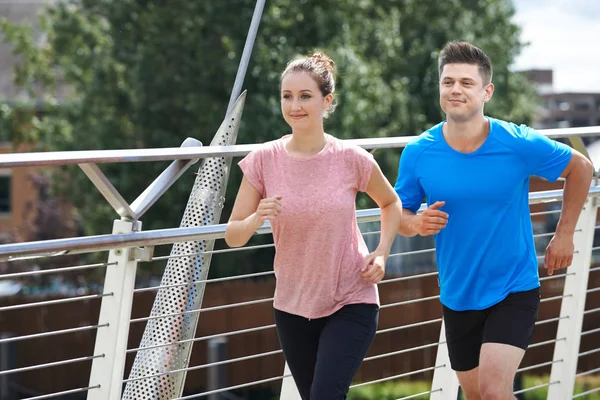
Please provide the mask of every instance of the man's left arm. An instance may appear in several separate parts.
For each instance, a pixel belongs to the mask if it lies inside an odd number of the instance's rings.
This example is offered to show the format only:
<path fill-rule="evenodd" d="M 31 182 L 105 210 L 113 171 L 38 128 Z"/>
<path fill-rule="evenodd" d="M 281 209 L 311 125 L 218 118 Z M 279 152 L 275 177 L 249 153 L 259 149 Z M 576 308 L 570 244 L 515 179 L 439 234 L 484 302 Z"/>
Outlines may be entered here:
<path fill-rule="evenodd" d="M 571 158 L 561 175 L 565 180 L 561 216 L 554 235 L 546 249 L 545 261 L 544 266 L 547 270 L 548 275 L 552 275 L 554 271 L 571 265 L 574 251 L 574 245 L 573 240 L 576 224 L 584 204 L 588 195 L 593 175 L 593 165 L 587 158 L 577 151 L 573 150 Z"/>

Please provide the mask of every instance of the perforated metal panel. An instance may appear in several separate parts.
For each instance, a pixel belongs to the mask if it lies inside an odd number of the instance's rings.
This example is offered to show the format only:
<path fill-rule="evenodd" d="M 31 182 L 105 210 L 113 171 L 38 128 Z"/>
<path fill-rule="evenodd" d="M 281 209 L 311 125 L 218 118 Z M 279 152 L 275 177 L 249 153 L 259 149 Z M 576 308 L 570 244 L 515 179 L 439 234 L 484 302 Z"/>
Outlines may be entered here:
<path fill-rule="evenodd" d="M 223 206 L 226 186 L 231 164 L 231 158 L 206 158 L 200 166 L 180 227 L 200 226 L 218 223 Z M 181 256 L 213 250 L 214 240 L 206 241 L 178 243 L 174 245 L 160 285 L 172 285 L 207 279 L 212 255 L 190 256 Z M 138 351 L 129 378 L 134 379 L 180 369 L 187 368 L 192 348 L 192 343 L 186 343 Z M 193 338 L 200 314 L 192 312 L 188 314 L 152 319 L 148 321 L 140 346 L 147 347 Z M 127 383 L 123 395 L 123 399 L 140 400 L 167 400 L 181 396 L 185 380 L 185 371 L 161 376 L 131 381 Z M 158 291 L 151 313 L 151 317 L 192 311 L 200 309 L 206 284 L 197 285 L 162 289 Z M 211 143 L 211 147 L 235 144 L 246 95 L 244 91 L 220 127 Z"/>

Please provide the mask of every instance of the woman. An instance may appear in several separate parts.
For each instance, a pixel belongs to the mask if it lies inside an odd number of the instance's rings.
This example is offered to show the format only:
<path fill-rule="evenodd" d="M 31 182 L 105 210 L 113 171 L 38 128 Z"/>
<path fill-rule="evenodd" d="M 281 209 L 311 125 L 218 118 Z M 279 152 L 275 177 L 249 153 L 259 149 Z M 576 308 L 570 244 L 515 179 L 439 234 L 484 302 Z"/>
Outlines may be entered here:
<path fill-rule="evenodd" d="M 230 247 L 243 246 L 266 220 L 272 225 L 276 253 L 274 264 L 276 283 L 274 302 L 274 316 L 280 343 L 298 389 L 303 400 L 328 400 L 345 399 L 351 383 L 375 335 L 378 320 L 379 298 L 376 284 L 383 278 L 386 260 L 400 223 L 402 204 L 370 153 L 360 148 L 349 145 L 324 132 L 323 120 L 333 109 L 335 85 L 333 74 L 334 62 L 321 52 L 290 62 L 281 76 L 281 106 L 283 117 L 292 129 L 292 134 L 264 144 L 262 148 L 251 153 L 239 163 L 244 175 L 226 231 L 226 241 Z M 381 208 L 381 232 L 379 246 L 370 255 L 357 225 L 355 203 L 357 191 L 365 191 Z"/>

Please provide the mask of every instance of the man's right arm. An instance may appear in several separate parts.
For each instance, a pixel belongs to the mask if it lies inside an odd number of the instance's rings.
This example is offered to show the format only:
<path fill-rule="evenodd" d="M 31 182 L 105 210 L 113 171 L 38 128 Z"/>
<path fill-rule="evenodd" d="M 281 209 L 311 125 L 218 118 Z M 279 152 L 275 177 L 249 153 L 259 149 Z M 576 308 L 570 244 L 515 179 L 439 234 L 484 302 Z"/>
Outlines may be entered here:
<path fill-rule="evenodd" d="M 447 225 L 448 214 L 438 209 L 446 203 L 440 200 L 430 206 L 420 214 L 415 214 L 425 197 L 425 193 L 415 173 L 418 167 L 417 158 L 420 153 L 417 142 L 413 142 L 408 144 L 402 153 L 399 164 L 398 177 L 394 188 L 405 208 L 403 208 L 403 216 L 398 231 L 400 235 L 411 237 L 417 235 L 425 236 L 436 234 Z"/>
<path fill-rule="evenodd" d="M 408 237 L 414 237 L 417 233 L 414 228 L 415 224 L 417 218 L 419 218 L 416 214 L 409 210 L 404 208 L 402 211 L 402 217 L 399 229 L 398 234 Z"/>
<path fill-rule="evenodd" d="M 412 237 L 418 234 L 422 236 L 427 236 L 439 233 L 442 229 L 446 227 L 448 220 L 448 214 L 440 210 L 438 210 L 446 204 L 442 201 L 437 201 L 420 214 L 416 214 L 408 209 L 403 208 L 403 214 L 398 233 L 401 235 L 408 237 Z"/>

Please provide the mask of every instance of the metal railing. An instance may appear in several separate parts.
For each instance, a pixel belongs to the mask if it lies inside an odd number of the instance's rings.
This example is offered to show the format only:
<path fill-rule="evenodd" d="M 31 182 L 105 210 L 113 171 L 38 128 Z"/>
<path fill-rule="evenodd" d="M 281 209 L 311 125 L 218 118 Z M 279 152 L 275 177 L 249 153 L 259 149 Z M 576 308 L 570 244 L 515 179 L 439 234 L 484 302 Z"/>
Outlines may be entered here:
<path fill-rule="evenodd" d="M 251 388 L 273 388 L 280 398 L 299 398 L 288 370 L 283 368 L 283 357 L 276 340 L 274 325 L 268 315 L 273 296 L 258 291 L 251 296 L 220 304 L 203 305 L 199 308 L 175 313 L 151 315 L 132 306 L 138 298 L 171 289 L 190 290 L 201 285 L 216 285 L 233 290 L 244 281 L 251 288 L 273 284 L 273 271 L 249 273 L 214 279 L 193 279 L 176 283 L 135 287 L 136 269 L 146 263 L 188 257 L 254 251 L 272 251 L 273 243 L 252 245 L 236 249 L 211 250 L 173 256 L 154 256 L 154 248 L 181 242 L 222 239 L 225 231 L 224 224 L 146 231 L 141 231 L 138 218 L 191 164 L 201 158 L 243 156 L 259 145 L 217 146 L 138 150 L 134 153 L 123 151 L 12 154 L 0 160 L 0 168 L 76 164 L 88 166 L 83 169 L 122 219 L 114 221 L 113 234 L 0 245 L 0 259 L 11 265 L 48 259 L 60 261 L 67 255 L 108 251 L 106 263 L 92 263 L 21 272 L 10 272 L 0 276 L 0 280 L 11 280 L 94 270 L 104 270 L 106 278 L 102 291 L 49 299 L 28 299 L 21 303 L 0 305 L 0 316 L 40 308 L 47 314 L 56 308 L 101 302 L 100 316 L 89 324 L 74 320 L 72 326 L 19 334 L 19 326 L 4 327 L 18 334 L 0 339 L 0 349 L 29 346 L 37 341 L 97 333 L 94 353 L 53 358 L 27 365 L 15 365 L 0 372 L 0 384 L 9 378 L 35 373 L 37 377 L 52 376 L 54 370 L 69 367 L 87 370 L 90 365 L 102 367 L 102 376 L 89 374 L 89 382 L 70 389 L 59 388 L 49 393 L 31 393 L 29 399 L 59 398 L 68 394 L 87 393 L 90 399 L 120 398 L 123 385 L 141 381 L 152 381 L 154 390 L 161 390 L 160 381 L 167 376 L 185 381 L 192 374 L 204 374 L 202 389 L 196 386 L 193 393 L 181 394 L 175 399 L 210 398 L 240 398 L 240 393 Z M 515 394 L 536 390 L 548 390 L 548 399 L 580 398 L 600 390 L 600 383 L 589 378 L 600 373 L 599 356 L 600 304 L 600 269 L 591 256 L 600 249 L 592 244 L 596 230 L 597 198 L 600 194 L 600 186 L 593 185 L 578 223 L 575 235 L 575 254 L 572 266 L 563 273 L 542 277 L 542 310 L 560 305 L 560 311 L 552 315 L 541 312 L 535 329 L 552 328 L 552 338 L 545 337 L 533 342 L 527 354 L 543 351 L 545 361 L 529 364 L 527 356 L 519 370 L 519 376 L 550 370 L 548 381 L 516 390 Z M 379 327 L 371 353 L 365 359 L 351 392 L 369 387 L 414 379 L 430 382 L 429 390 L 416 390 L 401 399 L 420 398 L 443 399 L 456 398 L 458 384 L 454 373 L 450 370 L 440 310 L 414 321 L 404 318 L 408 310 L 439 306 L 435 269 L 407 276 L 389 274 L 379 285 L 382 296 L 381 313 L 397 316 L 390 319 L 403 322 Z M 132 331 L 152 320 L 176 316 L 187 317 L 200 314 L 231 313 L 255 308 L 262 309 L 259 320 L 268 322 L 248 325 L 238 321 L 231 330 L 213 331 L 211 325 L 218 320 L 206 318 L 200 325 L 200 334 L 190 339 L 165 341 L 148 346 L 140 346 Z M 152 190 L 135 203 L 145 207 L 131 207 L 116 197 L 109 182 L 90 165 L 103 162 L 150 161 L 175 160 L 165 179 L 156 180 Z M 158 349 L 171 349 L 184 345 L 205 346 L 209 347 L 203 361 L 172 370 L 168 364 L 149 367 L 147 373 L 133 377 L 123 374 L 129 356 Z M 224 341 L 249 338 L 259 338 L 269 345 L 252 354 L 235 354 L 230 357 L 212 356 L 209 349 Z M 221 373 L 260 364 L 281 366 L 281 372 L 238 383 L 238 376 Z M 411 137 L 352 140 L 366 149 L 402 148 Z M 578 141 L 581 136 L 600 135 L 600 127 L 542 131 L 552 138 L 565 137 Z M 545 205 L 562 201 L 562 189 L 530 193 L 530 203 Z M 434 248 L 416 250 L 402 249 L 390 256 L 390 262 L 434 254 Z M 376 208 L 356 212 L 359 224 L 378 222 L 380 215 Z M 407 371 L 402 360 L 416 360 L 415 353 L 431 363 Z M 423 343 L 407 346 L 388 338 L 421 337 L 425 338 Z M 549 241 L 552 231 L 535 234 L 536 242 Z M 559 213 L 554 210 L 531 212 L 534 218 Z M 141 393 L 138 398 L 168 398 L 155 393 Z M 261 235 L 271 233 L 268 222 L 256 234 Z M 586 382 L 582 390 L 575 394 L 576 382 Z M 417 295 L 413 297 L 402 289 L 409 286 Z M 372 370 L 385 371 L 385 376 L 370 374 Z M 364 233 L 365 237 L 379 234 L 376 230 Z M 395 367 L 376 367 L 384 361 Z M 579 347 L 584 338 L 587 347 Z M 231 383 L 222 379 L 229 375 Z"/>

